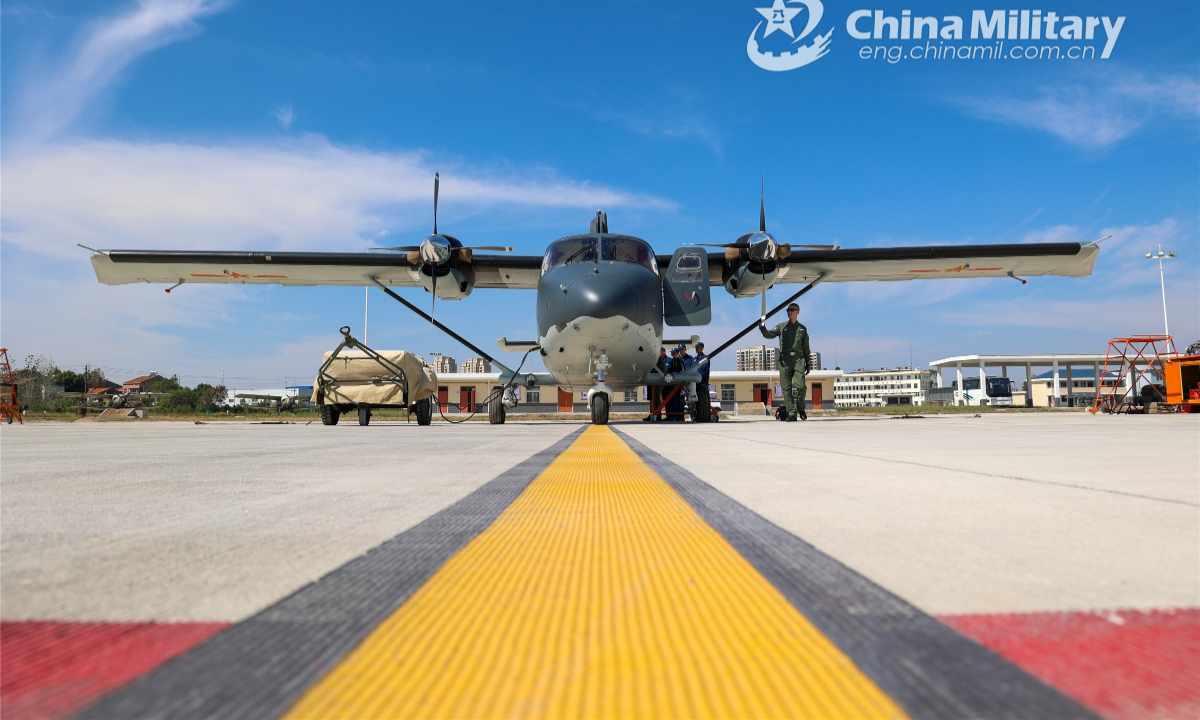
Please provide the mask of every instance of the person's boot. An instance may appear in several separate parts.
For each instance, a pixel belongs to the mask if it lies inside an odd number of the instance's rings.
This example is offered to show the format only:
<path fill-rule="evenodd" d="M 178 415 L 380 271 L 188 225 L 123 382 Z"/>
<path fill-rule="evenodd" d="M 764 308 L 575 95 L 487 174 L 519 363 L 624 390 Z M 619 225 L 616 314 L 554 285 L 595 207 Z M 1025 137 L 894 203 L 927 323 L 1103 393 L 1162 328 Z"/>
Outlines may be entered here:
<path fill-rule="evenodd" d="M 805 408 L 801 408 L 800 410 L 799 408 L 799 418 L 806 421 L 808 419 Z"/>
<path fill-rule="evenodd" d="M 796 422 L 797 418 L 796 414 L 793 413 L 788 415 L 787 420 L 789 422 Z"/>

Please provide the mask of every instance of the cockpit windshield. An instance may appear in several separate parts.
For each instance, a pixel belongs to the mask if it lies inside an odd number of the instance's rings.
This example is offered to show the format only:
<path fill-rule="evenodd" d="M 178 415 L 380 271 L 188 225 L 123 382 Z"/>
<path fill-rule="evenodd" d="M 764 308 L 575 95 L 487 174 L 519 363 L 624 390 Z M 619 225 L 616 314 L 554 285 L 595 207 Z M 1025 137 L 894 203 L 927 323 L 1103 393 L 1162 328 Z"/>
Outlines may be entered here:
<path fill-rule="evenodd" d="M 643 265 L 657 272 L 657 265 L 652 251 L 649 245 L 645 242 L 636 238 L 628 237 L 603 237 L 602 256 L 603 260 Z"/>
<path fill-rule="evenodd" d="M 567 238 L 557 241 L 550 246 L 544 258 L 542 270 L 543 274 L 551 268 L 578 263 L 593 263 L 597 261 L 597 238 L 589 236 Z"/>
<path fill-rule="evenodd" d="M 549 247 L 543 259 L 542 274 L 555 267 L 579 263 L 594 263 L 599 260 L 642 265 L 657 273 L 657 264 L 651 247 L 645 242 L 636 238 L 616 236 L 578 236 L 558 240 Z"/>

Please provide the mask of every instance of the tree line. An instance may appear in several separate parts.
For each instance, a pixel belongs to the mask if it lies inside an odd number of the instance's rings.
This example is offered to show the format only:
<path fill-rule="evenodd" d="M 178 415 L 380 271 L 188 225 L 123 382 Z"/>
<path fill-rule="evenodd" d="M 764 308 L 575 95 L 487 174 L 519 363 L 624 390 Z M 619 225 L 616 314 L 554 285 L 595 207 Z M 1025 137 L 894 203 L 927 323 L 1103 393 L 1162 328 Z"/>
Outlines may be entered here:
<path fill-rule="evenodd" d="M 110 388 L 113 384 L 100 368 L 90 368 L 84 373 L 59 369 L 51 358 L 41 355 L 29 355 L 25 360 L 25 367 L 13 372 L 14 381 L 18 381 L 18 401 L 25 412 L 70 412 L 81 403 L 77 398 L 54 397 L 60 386 L 63 392 L 82 393 L 93 388 Z M 170 412 L 203 412 L 226 409 L 227 390 L 225 386 L 201 383 L 193 387 L 184 386 L 176 376 L 158 378 L 148 390 L 153 393 L 164 393 L 168 396 L 141 404 Z"/>

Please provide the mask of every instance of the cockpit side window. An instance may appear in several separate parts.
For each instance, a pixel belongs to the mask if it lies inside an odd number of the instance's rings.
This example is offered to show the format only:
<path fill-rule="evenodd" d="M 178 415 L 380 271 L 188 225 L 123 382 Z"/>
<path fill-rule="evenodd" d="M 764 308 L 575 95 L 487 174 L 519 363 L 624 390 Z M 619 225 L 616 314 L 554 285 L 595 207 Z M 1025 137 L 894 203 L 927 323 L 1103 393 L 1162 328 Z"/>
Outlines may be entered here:
<path fill-rule="evenodd" d="M 550 246 L 544 257 L 542 268 L 542 274 L 555 267 L 578 263 L 593 263 L 597 261 L 597 237 L 574 237 L 557 241 Z"/>
<path fill-rule="evenodd" d="M 607 237 L 603 239 L 602 260 L 642 265 L 649 268 L 657 273 L 657 264 L 652 250 L 646 242 L 635 238 L 623 237 Z"/>

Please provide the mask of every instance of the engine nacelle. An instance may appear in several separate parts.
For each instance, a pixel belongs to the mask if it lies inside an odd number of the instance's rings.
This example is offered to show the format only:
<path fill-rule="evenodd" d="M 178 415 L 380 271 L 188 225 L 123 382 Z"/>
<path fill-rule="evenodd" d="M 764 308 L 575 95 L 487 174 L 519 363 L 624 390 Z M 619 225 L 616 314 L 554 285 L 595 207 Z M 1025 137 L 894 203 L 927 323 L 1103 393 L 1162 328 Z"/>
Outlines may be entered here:
<path fill-rule="evenodd" d="M 778 276 L 778 268 L 773 262 L 765 274 L 760 271 L 760 266 L 753 267 L 748 263 L 733 268 L 724 280 L 724 288 L 735 297 L 744 298 L 760 295 L 764 289 L 769 288 L 774 284 Z"/>
<path fill-rule="evenodd" d="M 464 267 L 453 265 L 440 267 L 423 264 L 418 268 L 418 274 L 423 286 L 427 292 L 434 292 L 434 282 L 432 272 L 437 271 L 436 294 L 437 299 L 452 300 L 460 300 L 470 295 L 474 286 L 474 274 L 469 266 Z"/>

